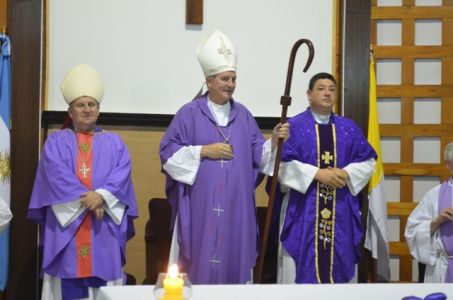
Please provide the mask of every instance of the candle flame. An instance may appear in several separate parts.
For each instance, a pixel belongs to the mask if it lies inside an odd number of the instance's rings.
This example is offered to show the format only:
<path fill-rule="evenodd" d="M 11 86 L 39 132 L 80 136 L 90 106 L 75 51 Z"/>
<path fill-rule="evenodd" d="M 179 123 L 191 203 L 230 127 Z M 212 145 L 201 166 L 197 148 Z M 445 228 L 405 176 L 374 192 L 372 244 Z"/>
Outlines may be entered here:
<path fill-rule="evenodd" d="M 168 268 L 168 275 L 170 278 L 174 278 L 178 277 L 178 268 L 177 264 L 174 264 Z"/>

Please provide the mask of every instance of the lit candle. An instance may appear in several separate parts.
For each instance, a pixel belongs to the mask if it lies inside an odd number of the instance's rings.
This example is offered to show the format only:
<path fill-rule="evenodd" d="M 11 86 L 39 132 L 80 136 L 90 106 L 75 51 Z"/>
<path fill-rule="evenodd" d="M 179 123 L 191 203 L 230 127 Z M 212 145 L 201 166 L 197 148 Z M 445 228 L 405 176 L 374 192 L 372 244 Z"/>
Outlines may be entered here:
<path fill-rule="evenodd" d="M 170 267 L 169 267 L 167 275 L 163 282 L 164 292 L 164 299 L 168 300 L 172 299 L 170 300 L 182 299 L 183 293 L 183 279 L 179 276 L 178 271 L 178 266 L 175 264 Z"/>

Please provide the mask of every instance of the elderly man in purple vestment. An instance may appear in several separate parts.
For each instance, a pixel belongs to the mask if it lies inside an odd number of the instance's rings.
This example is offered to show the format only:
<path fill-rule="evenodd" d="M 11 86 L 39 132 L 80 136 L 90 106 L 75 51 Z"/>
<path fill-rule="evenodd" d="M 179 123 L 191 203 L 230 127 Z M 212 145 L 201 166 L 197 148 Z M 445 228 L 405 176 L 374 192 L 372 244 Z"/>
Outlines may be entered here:
<path fill-rule="evenodd" d="M 426 264 L 424 282 L 433 283 L 453 283 L 453 180 L 453 142 L 449 142 L 444 151 L 444 157 L 445 165 L 451 175 L 447 180 L 428 191 L 409 217 L 406 225 L 405 236 L 412 256 L 419 262 Z"/>
<path fill-rule="evenodd" d="M 208 92 L 185 105 L 178 111 L 161 142 L 160 153 L 164 171 L 167 176 L 167 196 L 173 207 L 174 229 L 170 263 L 177 263 L 188 272 L 191 281 L 198 284 L 227 284 L 250 282 L 257 255 L 258 242 L 257 233 L 257 223 L 254 191 L 257 184 L 259 171 L 275 158 L 275 148 L 279 137 L 286 139 L 289 131 L 288 124 L 278 125 L 274 128 L 272 139 L 265 141 L 251 113 L 242 105 L 232 98 L 236 83 L 236 55 L 234 47 L 230 39 L 220 31 L 214 31 L 211 35 L 203 40 L 198 47 L 197 56 L 205 75 Z"/>
<path fill-rule="evenodd" d="M 47 138 L 38 168 L 27 217 L 41 225 L 40 244 L 43 248 L 42 270 L 43 280 L 42 299 L 48 300 L 71 299 L 95 299 L 99 287 L 106 285 L 122 285 L 125 281 L 124 267 L 126 255 L 126 241 L 134 235 L 133 219 L 137 217 L 136 201 L 131 176 L 131 163 L 129 154 L 125 144 L 118 135 L 104 131 L 96 125 L 99 114 L 99 107 L 104 91 L 104 84 L 96 71 L 88 65 L 76 65 L 66 76 L 61 85 L 62 94 L 69 105 L 68 112 L 72 122 L 72 127 L 53 133 Z"/>
<path fill-rule="evenodd" d="M 358 197 L 358 193 L 364 188 L 373 172 L 376 154 L 365 138 L 361 130 L 352 120 L 336 115 L 332 111 L 336 98 L 337 88 L 335 78 L 329 73 L 318 73 L 311 78 L 307 94 L 310 108 L 290 119 L 290 137 L 283 146 L 281 167 L 279 175 L 280 191 L 280 201 L 275 201 L 280 210 L 280 241 L 277 279 L 279 283 L 342 283 L 351 281 L 355 274 L 355 265 L 361 257 L 360 241 L 363 235 Z"/>

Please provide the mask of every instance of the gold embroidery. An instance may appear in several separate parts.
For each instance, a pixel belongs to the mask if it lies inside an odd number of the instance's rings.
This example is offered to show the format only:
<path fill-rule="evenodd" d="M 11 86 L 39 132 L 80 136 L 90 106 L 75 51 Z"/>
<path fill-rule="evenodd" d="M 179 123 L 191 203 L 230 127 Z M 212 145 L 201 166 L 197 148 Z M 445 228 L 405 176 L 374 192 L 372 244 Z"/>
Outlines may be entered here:
<path fill-rule="evenodd" d="M 322 218 L 319 225 L 320 229 L 319 234 L 319 239 L 323 241 L 323 245 L 324 249 L 327 249 L 327 244 L 332 242 L 332 220 L 330 220 L 331 215 L 332 217 L 332 213 L 329 209 L 325 208 L 321 211 L 321 214 Z"/>
<path fill-rule="evenodd" d="M 332 222 L 332 236 L 331 253 L 331 257 L 330 262 L 331 260 L 330 271 L 330 279 L 331 283 L 334 283 L 333 277 L 334 255 L 334 251 L 335 231 L 335 225 L 336 205 L 336 189 L 334 189 L 333 192 L 333 203 L 332 207 L 333 211 Z M 335 124 L 332 124 L 333 143 L 334 155 L 334 166 L 336 169 L 337 165 L 337 158 L 336 137 L 336 131 Z"/>
<path fill-rule="evenodd" d="M 335 159 L 334 158 L 330 153 L 329 151 L 325 151 L 321 158 L 327 166 L 328 165 L 329 165 L 331 160 Z"/>
<path fill-rule="evenodd" d="M 316 274 L 318 282 L 318 283 L 322 283 L 321 282 L 319 271 L 319 265 L 318 260 L 319 262 L 318 247 L 318 233 L 319 215 L 320 214 L 316 213 L 315 233 L 315 240 L 314 238 L 315 244 L 315 258 Z M 317 149 L 317 163 L 318 169 L 320 166 L 320 150 L 319 131 L 318 124 L 315 124 L 316 135 Z M 316 196 L 316 212 L 320 211 L 319 210 L 319 197 L 320 193 L 318 192 Z M 319 181 L 317 188 L 319 192 Z"/>
<path fill-rule="evenodd" d="M 79 147 L 80 151 L 85 152 L 89 152 L 90 150 L 90 145 L 87 143 L 82 143 Z"/>
<path fill-rule="evenodd" d="M 82 245 L 79 251 L 80 256 L 83 258 L 87 257 L 89 253 L 89 247 L 86 245 Z"/>
<path fill-rule="evenodd" d="M 330 186 L 320 183 L 319 185 L 320 195 L 324 200 L 324 204 L 327 205 L 327 201 L 332 201 L 334 196 L 335 190 L 335 189 Z"/>
<path fill-rule="evenodd" d="M 321 211 L 321 215 L 323 219 L 329 219 L 332 213 L 329 209 L 325 208 Z"/>

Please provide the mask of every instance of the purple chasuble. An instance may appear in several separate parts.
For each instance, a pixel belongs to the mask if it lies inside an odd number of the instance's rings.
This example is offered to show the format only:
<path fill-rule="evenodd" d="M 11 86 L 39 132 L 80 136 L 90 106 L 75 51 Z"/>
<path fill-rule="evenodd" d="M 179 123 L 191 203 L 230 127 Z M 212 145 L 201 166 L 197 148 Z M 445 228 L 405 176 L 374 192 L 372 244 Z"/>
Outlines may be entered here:
<path fill-rule="evenodd" d="M 75 233 L 88 211 L 83 213 L 66 227 L 61 226 L 52 210 L 51 206 L 77 200 L 87 189 L 76 176 L 78 149 L 76 133 L 71 128 L 52 133 L 47 139 L 39 163 L 28 212 L 28 218 L 41 225 L 40 244 L 43 248 L 42 272 L 62 279 L 62 287 L 99 287 L 104 281 L 115 280 L 125 277 L 122 268 L 125 264 L 126 241 L 135 235 L 133 220 L 138 216 L 135 196 L 131 176 L 130 156 L 125 145 L 117 134 L 99 131 L 94 133 L 92 151 L 92 179 L 93 189 L 104 189 L 110 192 L 120 200 L 125 206 L 124 216 L 120 224 L 116 225 L 106 212 L 102 220 L 98 220 L 92 214 L 92 245 L 93 277 L 81 279 L 77 282 L 77 265 Z"/>
<path fill-rule="evenodd" d="M 228 141 L 233 146 L 234 158 L 230 160 L 215 160 L 207 158 L 202 159 L 193 185 L 188 185 L 174 180 L 167 175 L 166 194 L 173 208 L 173 216 L 178 218 L 178 243 L 180 248 L 179 263 L 188 273 L 190 280 L 197 284 L 224 284 L 245 283 L 251 279 L 251 269 L 255 264 L 258 249 L 256 209 L 255 204 L 255 188 L 258 183 L 258 173 L 264 139 L 252 115 L 244 106 L 232 100 L 228 124 L 224 126 L 218 126 L 207 105 L 207 93 L 184 106 L 177 112 L 161 142 L 160 149 L 161 161 L 163 165 L 168 159 L 183 146 L 204 145 Z"/>
<path fill-rule="evenodd" d="M 284 247 L 295 261 L 296 267 L 296 283 L 317 283 L 330 282 L 335 283 L 348 282 L 354 277 L 355 265 L 361 257 L 360 242 L 363 235 L 360 210 L 358 198 L 351 194 L 348 187 L 333 189 L 313 180 L 304 195 L 291 189 L 285 219 L 280 239 Z M 322 168 L 329 166 L 343 168 L 351 163 L 363 162 L 376 157 L 376 153 L 366 140 L 361 130 L 352 120 L 332 114 L 328 125 L 317 125 L 309 108 L 306 111 L 290 119 L 290 137 L 284 144 L 282 154 L 282 161 L 287 162 L 295 160 Z"/>
<path fill-rule="evenodd" d="M 449 221 L 439 226 L 440 236 L 448 259 L 448 263 L 446 276 L 445 283 L 453 283 L 453 221 Z M 451 187 L 447 180 L 441 185 L 439 194 L 438 211 L 439 214 L 445 209 L 453 206 L 453 192 Z"/>

